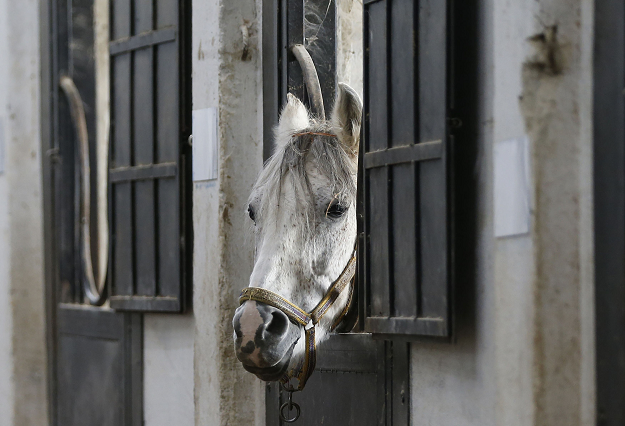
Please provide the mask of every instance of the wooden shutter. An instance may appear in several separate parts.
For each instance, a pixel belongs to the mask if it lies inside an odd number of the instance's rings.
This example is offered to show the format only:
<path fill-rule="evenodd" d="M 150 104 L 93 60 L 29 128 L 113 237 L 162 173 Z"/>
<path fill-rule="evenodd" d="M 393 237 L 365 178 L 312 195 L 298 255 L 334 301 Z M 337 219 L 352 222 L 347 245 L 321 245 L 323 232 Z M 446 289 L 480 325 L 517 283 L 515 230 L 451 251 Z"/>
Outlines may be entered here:
<path fill-rule="evenodd" d="M 111 252 L 109 276 L 111 287 L 111 307 L 122 310 L 181 312 L 189 278 L 187 253 L 190 241 L 186 217 L 188 210 L 185 197 L 188 193 L 190 154 L 186 142 L 189 132 L 189 113 L 187 109 L 188 81 L 185 77 L 185 35 L 182 30 L 191 27 L 183 22 L 184 1 L 176 0 L 112 0 L 111 5 L 111 139 L 110 190 L 111 212 Z"/>
<path fill-rule="evenodd" d="M 365 120 L 363 144 L 361 150 L 361 205 L 364 210 L 361 239 L 361 288 L 365 294 L 361 307 L 365 331 L 389 335 L 409 335 L 448 336 L 450 332 L 450 268 L 449 245 L 447 102 L 447 2 L 443 0 L 365 0 Z"/>

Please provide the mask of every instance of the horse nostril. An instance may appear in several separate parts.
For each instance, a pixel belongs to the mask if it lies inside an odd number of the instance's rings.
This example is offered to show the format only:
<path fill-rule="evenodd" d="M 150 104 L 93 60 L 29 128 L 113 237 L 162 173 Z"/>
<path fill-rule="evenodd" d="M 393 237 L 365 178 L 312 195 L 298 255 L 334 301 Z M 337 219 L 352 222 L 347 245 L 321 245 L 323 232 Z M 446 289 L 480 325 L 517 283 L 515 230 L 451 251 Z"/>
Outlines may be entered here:
<path fill-rule="evenodd" d="M 255 347 L 255 346 L 254 342 L 250 340 L 245 346 L 241 346 L 240 351 L 243 353 L 250 354 L 254 351 Z"/>
<path fill-rule="evenodd" d="M 269 334 L 280 336 L 286 333 L 288 326 L 289 321 L 287 317 L 283 312 L 279 311 L 275 311 L 270 315 L 272 315 L 270 320 L 266 327 L 266 332 L 271 333 Z"/>

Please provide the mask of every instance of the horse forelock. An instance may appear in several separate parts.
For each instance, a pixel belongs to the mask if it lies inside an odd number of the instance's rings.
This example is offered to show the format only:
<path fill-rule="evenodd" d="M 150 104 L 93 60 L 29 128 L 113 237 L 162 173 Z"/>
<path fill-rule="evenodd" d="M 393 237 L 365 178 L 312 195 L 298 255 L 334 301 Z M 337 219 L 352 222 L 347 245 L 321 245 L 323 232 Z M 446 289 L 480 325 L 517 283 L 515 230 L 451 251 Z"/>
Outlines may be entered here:
<path fill-rule="evenodd" d="M 313 128 L 302 130 L 297 135 L 287 136 L 291 140 L 282 144 L 278 144 L 279 148 L 267 162 L 258 180 L 256 187 L 262 194 L 259 207 L 261 216 L 270 217 L 273 209 L 280 208 L 280 198 L 283 186 L 288 178 L 295 192 L 296 206 L 309 225 L 314 224 L 318 216 L 318 199 L 311 182 L 310 170 L 313 169 L 328 181 L 332 197 L 342 202 L 350 202 L 355 199 L 356 189 L 355 178 L 356 168 L 355 162 L 345 150 L 337 137 L 320 134 L 330 130 L 324 126 L 317 126 Z"/>

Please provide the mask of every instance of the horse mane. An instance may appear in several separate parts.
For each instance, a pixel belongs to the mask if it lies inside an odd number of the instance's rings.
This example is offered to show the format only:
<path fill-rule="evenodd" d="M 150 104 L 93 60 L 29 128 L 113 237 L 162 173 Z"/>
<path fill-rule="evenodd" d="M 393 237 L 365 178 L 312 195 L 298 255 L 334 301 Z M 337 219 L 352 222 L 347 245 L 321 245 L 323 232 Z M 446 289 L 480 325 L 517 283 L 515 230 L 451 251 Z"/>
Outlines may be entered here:
<path fill-rule="evenodd" d="M 284 135 L 290 139 L 285 143 L 279 143 L 275 152 L 266 162 L 258 181 L 257 187 L 261 188 L 264 193 L 260 207 L 261 213 L 264 217 L 273 208 L 279 208 L 279 198 L 284 181 L 288 176 L 291 180 L 297 195 L 297 202 L 304 204 L 297 207 L 304 212 L 309 225 L 317 222 L 316 207 L 316 198 L 308 174 L 307 165 L 313 165 L 321 175 L 329 180 L 334 197 L 343 202 L 355 199 L 356 187 L 354 176 L 357 171 L 353 160 L 345 150 L 338 138 L 330 133 L 331 129 L 328 124 L 317 124 L 292 135 Z"/>

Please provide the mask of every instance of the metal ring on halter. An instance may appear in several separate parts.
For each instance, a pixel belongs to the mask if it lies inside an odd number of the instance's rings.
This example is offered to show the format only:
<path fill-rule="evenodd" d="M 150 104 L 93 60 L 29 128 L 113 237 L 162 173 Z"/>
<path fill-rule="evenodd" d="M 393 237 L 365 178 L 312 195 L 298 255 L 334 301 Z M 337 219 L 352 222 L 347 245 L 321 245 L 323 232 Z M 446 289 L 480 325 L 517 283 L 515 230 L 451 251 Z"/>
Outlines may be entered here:
<path fill-rule="evenodd" d="M 287 423 L 292 423 L 296 421 L 300 416 L 301 412 L 300 405 L 292 401 L 292 397 L 293 391 L 287 391 L 289 394 L 288 401 L 282 404 L 279 411 L 281 420 Z M 288 412 L 290 412 L 294 407 L 296 412 L 294 417 L 289 419 L 284 415 L 283 411 L 285 407 L 288 407 Z"/>

